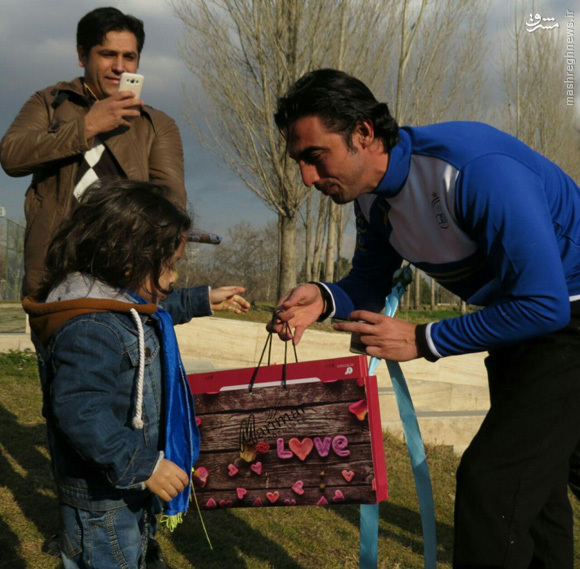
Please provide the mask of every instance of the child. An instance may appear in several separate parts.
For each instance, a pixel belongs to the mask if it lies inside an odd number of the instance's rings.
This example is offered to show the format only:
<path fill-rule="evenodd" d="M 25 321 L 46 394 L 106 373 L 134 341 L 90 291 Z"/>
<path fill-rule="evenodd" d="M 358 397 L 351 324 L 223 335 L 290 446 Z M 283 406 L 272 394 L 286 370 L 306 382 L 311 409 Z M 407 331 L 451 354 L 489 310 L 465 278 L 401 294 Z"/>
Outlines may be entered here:
<path fill-rule="evenodd" d="M 35 297 L 24 298 L 23 305 L 31 318 L 31 327 L 43 346 L 40 352 L 44 408 L 62 521 L 61 548 L 65 568 L 139 567 L 147 549 L 148 527 L 154 514 L 156 496 L 164 500 L 168 525 L 175 526 L 188 507 L 191 470 L 199 452 L 199 436 L 191 397 L 172 325 L 188 322 L 192 317 L 212 314 L 212 308 L 247 311 L 249 303 L 236 294 L 244 289 L 228 286 L 208 292 L 208 286 L 171 291 L 176 278 L 175 265 L 183 254 L 191 222 L 187 214 L 166 199 L 166 188 L 142 182 L 118 181 L 90 187 L 48 249 L 47 278 Z"/>

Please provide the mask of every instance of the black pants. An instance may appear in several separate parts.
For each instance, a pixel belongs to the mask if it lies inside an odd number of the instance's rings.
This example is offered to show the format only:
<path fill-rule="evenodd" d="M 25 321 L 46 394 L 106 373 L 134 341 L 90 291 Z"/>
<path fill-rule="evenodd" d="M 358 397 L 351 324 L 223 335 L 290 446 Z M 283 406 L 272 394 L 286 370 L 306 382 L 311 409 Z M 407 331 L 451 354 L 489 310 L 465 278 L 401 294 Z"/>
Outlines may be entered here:
<path fill-rule="evenodd" d="M 572 304 L 572 320 L 566 328 L 558 332 L 495 351 L 486 360 L 490 390 L 491 407 L 479 431 L 464 454 L 457 473 L 455 524 L 454 568 L 573 569 L 572 513 L 567 493 L 569 461 L 580 441 L 580 301 Z"/>

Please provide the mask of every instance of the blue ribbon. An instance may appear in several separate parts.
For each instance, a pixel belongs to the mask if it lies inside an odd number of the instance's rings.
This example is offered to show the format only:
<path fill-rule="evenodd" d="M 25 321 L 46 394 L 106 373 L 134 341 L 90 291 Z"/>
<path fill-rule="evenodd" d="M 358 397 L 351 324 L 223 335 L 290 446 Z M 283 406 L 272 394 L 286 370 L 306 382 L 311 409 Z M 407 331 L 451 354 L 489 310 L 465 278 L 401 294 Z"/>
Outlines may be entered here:
<path fill-rule="evenodd" d="M 163 308 L 158 306 L 154 315 L 158 320 L 161 337 L 164 407 L 163 412 L 165 428 L 165 432 L 163 436 L 164 457 L 177 465 L 184 470 L 190 479 L 193 467 L 199 455 L 200 447 L 200 436 L 195 417 L 194 402 L 181 358 L 171 315 Z M 169 502 L 164 504 L 164 512 L 169 529 L 173 529 L 181 520 L 188 507 L 191 487 L 189 483 L 185 489 Z M 148 303 L 134 292 L 126 291 L 140 304 Z"/>
<path fill-rule="evenodd" d="M 386 361 L 393 387 L 406 440 L 417 491 L 424 541 L 424 565 L 426 569 L 436 569 L 436 528 L 432 487 L 423 443 L 413 403 L 400 365 L 396 362 Z M 378 504 L 360 506 L 360 569 L 376 569 L 378 564 L 378 544 L 379 510 Z M 394 276 L 393 288 L 385 303 L 385 315 L 393 317 L 406 287 L 412 280 L 411 269 L 407 266 L 396 272 Z M 381 359 L 372 357 L 369 366 L 369 375 L 374 375 Z"/>

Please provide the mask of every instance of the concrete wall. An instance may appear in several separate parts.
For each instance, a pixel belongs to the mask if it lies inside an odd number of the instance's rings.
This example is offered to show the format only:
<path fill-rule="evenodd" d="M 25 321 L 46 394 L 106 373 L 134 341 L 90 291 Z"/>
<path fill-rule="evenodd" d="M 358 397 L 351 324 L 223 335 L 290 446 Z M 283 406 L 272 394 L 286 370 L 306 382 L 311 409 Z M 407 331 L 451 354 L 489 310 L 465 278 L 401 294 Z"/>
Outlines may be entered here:
<path fill-rule="evenodd" d="M 471 354 L 462 356 L 445 358 L 435 363 L 419 360 L 403 363 L 402 367 L 416 408 L 424 440 L 431 443 L 452 445 L 457 452 L 462 452 L 478 429 L 489 406 L 487 382 L 483 360 L 486 354 Z M 186 370 L 191 373 L 214 369 L 253 367 L 257 364 L 267 337 L 264 325 L 211 317 L 195 319 L 188 324 L 176 327 L 177 335 Z M 297 348 L 299 361 L 333 358 L 348 355 L 350 336 L 346 334 L 320 332 L 307 330 Z M 377 371 L 383 428 L 402 437 L 402 430 L 391 382 L 384 362 Z M 28 334 L 0 334 L 0 351 L 33 349 Z M 274 336 L 272 350 L 272 363 L 284 363 L 284 344 Z M 292 346 L 288 345 L 288 362 L 294 361 Z"/>

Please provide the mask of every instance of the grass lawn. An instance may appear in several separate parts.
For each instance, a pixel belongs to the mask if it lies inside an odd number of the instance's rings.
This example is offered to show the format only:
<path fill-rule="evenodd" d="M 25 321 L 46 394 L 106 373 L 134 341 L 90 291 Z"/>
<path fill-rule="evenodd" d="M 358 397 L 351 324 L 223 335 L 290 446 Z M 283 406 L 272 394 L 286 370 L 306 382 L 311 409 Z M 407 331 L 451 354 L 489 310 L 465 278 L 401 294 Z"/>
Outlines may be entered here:
<path fill-rule="evenodd" d="M 353 506 L 329 507 L 242 509 L 204 513 L 204 519 L 215 549 L 209 550 L 196 511 L 191 511 L 182 525 L 172 534 L 162 529 L 158 537 L 171 567 L 208 569 L 237 568 L 319 569 L 354 568 L 358 567 L 359 509 Z M 19 352 L 0 354 L 0 541 L 0 567 L 14 569 L 34 568 L 49 569 L 60 567 L 60 562 L 41 551 L 42 542 L 57 530 L 57 502 L 53 488 L 45 439 L 45 426 L 41 417 L 41 398 L 34 355 Z M 385 440 L 391 498 L 380 505 L 379 567 L 386 569 L 423 568 L 421 526 L 411 469 L 406 449 L 401 442 L 386 435 Z M 428 447 L 427 454 L 433 482 L 438 531 L 438 568 L 451 567 L 454 488 L 454 473 L 458 460 L 448 447 Z M 579 530 L 580 508 L 574 502 L 576 530 Z M 580 568 L 580 548 L 577 544 L 576 557 Z"/>

